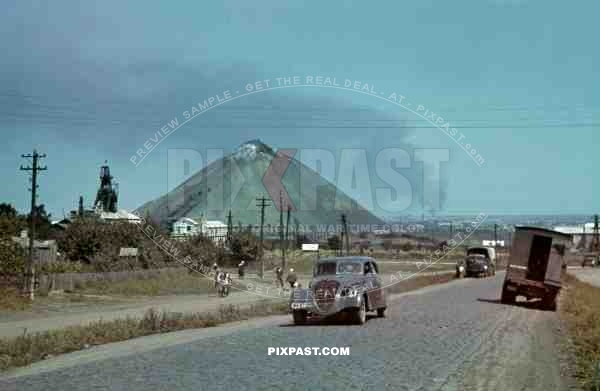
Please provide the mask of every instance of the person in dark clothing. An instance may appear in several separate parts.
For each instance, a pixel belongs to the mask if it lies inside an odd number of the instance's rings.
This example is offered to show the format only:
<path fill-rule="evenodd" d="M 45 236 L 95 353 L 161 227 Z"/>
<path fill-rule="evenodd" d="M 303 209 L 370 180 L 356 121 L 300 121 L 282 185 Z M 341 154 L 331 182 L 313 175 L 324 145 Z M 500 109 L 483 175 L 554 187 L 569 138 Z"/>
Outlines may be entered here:
<path fill-rule="evenodd" d="M 283 276 L 283 271 L 281 267 L 277 267 L 275 271 L 278 285 L 282 288 L 284 287 Z"/>
<path fill-rule="evenodd" d="M 242 260 L 238 265 L 238 274 L 240 279 L 244 279 L 245 271 L 245 269 L 246 265 L 244 260 Z"/>
<path fill-rule="evenodd" d="M 290 288 L 293 288 L 295 283 L 297 282 L 297 276 L 295 273 L 293 268 L 291 268 L 286 279 L 286 282 L 290 284 Z"/>

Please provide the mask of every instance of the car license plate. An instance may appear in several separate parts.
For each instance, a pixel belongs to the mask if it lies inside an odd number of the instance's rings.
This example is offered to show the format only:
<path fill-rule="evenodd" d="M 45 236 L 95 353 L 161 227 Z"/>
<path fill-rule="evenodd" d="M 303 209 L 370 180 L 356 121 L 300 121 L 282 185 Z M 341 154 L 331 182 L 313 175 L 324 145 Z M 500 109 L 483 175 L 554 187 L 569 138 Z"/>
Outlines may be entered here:
<path fill-rule="evenodd" d="M 292 303 L 291 306 L 292 309 L 299 309 L 306 308 L 308 307 L 308 303 Z"/>

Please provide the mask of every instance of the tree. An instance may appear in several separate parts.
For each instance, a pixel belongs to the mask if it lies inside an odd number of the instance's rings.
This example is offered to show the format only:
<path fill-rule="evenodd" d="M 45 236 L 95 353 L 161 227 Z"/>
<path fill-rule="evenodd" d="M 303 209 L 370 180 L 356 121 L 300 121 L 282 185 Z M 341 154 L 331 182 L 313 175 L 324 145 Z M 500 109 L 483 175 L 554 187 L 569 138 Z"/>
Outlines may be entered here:
<path fill-rule="evenodd" d="M 35 215 L 35 223 L 36 239 L 48 239 L 50 234 L 51 225 L 51 214 L 47 213 L 44 203 L 36 206 L 34 211 Z M 27 227 L 30 227 L 31 219 L 31 213 L 26 216 Z"/>
<path fill-rule="evenodd" d="M 330 236 L 327 240 L 328 245 L 329 249 L 335 250 L 339 250 L 341 247 L 341 239 L 336 235 L 332 236 Z"/>
<path fill-rule="evenodd" d="M 0 275 L 3 279 L 10 278 L 18 278 L 25 270 L 25 251 L 16 243 L 12 239 L 13 236 L 17 236 L 19 232 L 24 226 L 23 220 L 19 218 L 17 210 L 11 205 L 3 202 L 0 206 Z"/>
<path fill-rule="evenodd" d="M 202 265 L 210 266 L 215 262 L 222 263 L 222 252 L 217 247 L 213 241 L 203 235 L 197 235 L 181 243 L 181 252 L 177 257 L 182 259 L 188 256 L 194 261 Z"/>
<path fill-rule="evenodd" d="M 16 218 L 18 214 L 17 210 L 10 204 L 6 203 L 0 203 L 0 216 L 5 217 L 9 217 Z"/>
<path fill-rule="evenodd" d="M 0 238 L 0 277 L 4 279 L 9 278 L 18 278 L 25 272 L 25 252 L 18 244 L 7 238 Z"/>
<path fill-rule="evenodd" d="M 18 236 L 21 230 L 26 229 L 25 219 L 21 216 L 19 216 L 17 210 L 11 205 L 3 202 L 0 206 L 0 238 L 10 238 L 14 236 Z"/>
<path fill-rule="evenodd" d="M 236 233 L 232 236 L 231 250 L 233 257 L 237 260 L 251 261 L 255 260 L 258 252 L 258 240 L 255 235 L 250 232 L 242 232 Z"/>

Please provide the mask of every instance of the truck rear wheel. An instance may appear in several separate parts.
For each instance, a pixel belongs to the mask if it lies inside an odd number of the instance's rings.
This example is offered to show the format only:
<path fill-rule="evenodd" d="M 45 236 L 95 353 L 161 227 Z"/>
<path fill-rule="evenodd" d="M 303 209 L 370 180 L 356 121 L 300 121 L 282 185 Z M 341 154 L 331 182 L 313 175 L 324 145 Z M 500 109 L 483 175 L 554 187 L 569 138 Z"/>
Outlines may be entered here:
<path fill-rule="evenodd" d="M 516 301 L 516 293 L 508 291 L 507 286 L 508 285 L 504 285 L 503 288 L 501 296 L 501 303 L 506 304 L 514 304 Z"/>
<path fill-rule="evenodd" d="M 557 305 L 556 301 L 557 295 L 555 294 L 548 294 L 543 298 L 542 303 L 542 305 L 545 310 L 550 311 L 556 311 L 557 307 Z"/>

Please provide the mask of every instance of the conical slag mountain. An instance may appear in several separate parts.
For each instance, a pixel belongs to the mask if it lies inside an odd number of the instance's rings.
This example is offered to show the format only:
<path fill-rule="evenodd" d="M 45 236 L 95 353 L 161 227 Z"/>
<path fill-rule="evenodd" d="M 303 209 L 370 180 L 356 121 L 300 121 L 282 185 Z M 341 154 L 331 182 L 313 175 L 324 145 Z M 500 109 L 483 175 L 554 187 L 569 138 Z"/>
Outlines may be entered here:
<path fill-rule="evenodd" d="M 265 227 L 278 226 L 279 220 L 280 197 L 284 199 L 283 210 L 291 209 L 293 219 L 301 225 L 301 229 L 314 232 L 323 231 L 323 225 L 341 225 L 341 214 L 346 213 L 348 224 L 383 224 L 382 220 L 361 206 L 330 182 L 308 167 L 289 155 L 294 155 L 294 150 L 276 150 L 258 140 L 251 140 L 239 146 L 229 155 L 208 165 L 164 196 L 149 202 L 137 209 L 138 214 L 145 216 L 147 212 L 156 222 L 165 227 L 183 217 L 198 218 L 202 216 L 209 220 L 226 221 L 228 210 L 232 210 L 233 225 L 254 226 L 260 223 L 260 209 L 257 205 L 257 199 L 263 196 L 268 199 L 265 215 Z"/>

